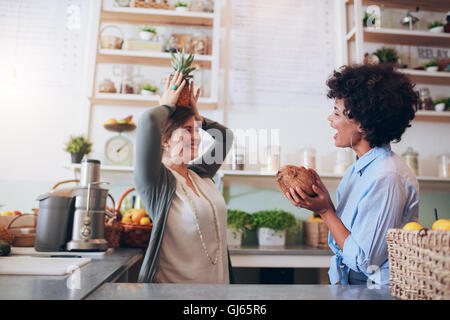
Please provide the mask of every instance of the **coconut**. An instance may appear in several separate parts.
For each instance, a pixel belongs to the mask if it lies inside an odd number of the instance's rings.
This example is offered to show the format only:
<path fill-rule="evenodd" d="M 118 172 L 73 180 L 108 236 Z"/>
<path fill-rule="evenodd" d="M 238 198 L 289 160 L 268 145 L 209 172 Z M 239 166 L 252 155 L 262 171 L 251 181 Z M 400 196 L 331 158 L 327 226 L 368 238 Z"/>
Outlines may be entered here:
<path fill-rule="evenodd" d="M 314 174 L 310 171 L 303 167 L 299 167 L 292 165 L 287 165 L 281 168 L 280 168 L 277 174 L 277 182 L 280 188 L 283 193 L 289 192 L 290 188 L 300 187 L 308 196 L 313 197 L 317 194 L 313 191 L 312 186 L 315 182 L 315 178 Z"/>

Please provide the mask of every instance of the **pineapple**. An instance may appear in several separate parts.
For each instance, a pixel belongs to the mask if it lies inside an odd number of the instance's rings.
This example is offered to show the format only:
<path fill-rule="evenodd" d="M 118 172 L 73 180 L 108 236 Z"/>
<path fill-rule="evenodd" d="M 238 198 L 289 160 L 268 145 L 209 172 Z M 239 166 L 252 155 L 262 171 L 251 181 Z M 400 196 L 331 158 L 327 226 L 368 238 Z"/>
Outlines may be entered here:
<path fill-rule="evenodd" d="M 178 71 L 183 73 L 183 80 L 185 80 L 185 85 L 177 101 L 176 106 L 183 106 L 187 107 L 190 106 L 190 99 L 189 82 L 193 77 L 192 73 L 197 67 L 191 67 L 195 55 L 191 54 L 185 59 L 184 48 L 181 54 L 178 50 L 176 54 L 171 53 L 172 57 L 172 66 L 174 70 L 172 77 Z"/>

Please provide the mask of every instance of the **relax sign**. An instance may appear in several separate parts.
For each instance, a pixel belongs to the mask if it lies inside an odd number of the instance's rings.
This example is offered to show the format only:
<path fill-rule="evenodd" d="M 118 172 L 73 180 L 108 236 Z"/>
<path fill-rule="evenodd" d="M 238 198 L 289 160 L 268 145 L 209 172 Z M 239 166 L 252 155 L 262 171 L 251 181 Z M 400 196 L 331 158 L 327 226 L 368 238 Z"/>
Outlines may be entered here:
<path fill-rule="evenodd" d="M 418 52 L 418 57 L 422 59 L 430 59 L 434 60 L 441 59 L 449 58 L 448 50 L 446 49 L 435 49 L 423 47 L 419 47 L 417 48 Z"/>

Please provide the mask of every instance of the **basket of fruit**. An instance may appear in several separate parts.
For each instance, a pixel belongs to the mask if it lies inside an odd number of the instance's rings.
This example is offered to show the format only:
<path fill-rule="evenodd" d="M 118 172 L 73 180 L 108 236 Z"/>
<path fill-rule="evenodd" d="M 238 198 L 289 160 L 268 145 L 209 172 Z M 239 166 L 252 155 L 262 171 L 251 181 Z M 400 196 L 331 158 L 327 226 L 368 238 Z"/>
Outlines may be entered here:
<path fill-rule="evenodd" d="M 435 222 L 431 229 L 424 228 L 419 224 L 415 222 L 411 222 L 407 224 L 401 229 L 389 229 L 386 236 L 389 257 L 390 289 L 392 296 L 402 299 L 409 300 L 421 300 L 450 299 L 450 220 L 440 219 Z"/>
<path fill-rule="evenodd" d="M 150 238 L 153 225 L 147 212 L 143 209 L 129 209 L 123 213 L 120 210 L 123 201 L 129 193 L 135 191 L 135 186 L 125 191 L 120 198 L 118 202 L 116 212 L 122 228 L 121 241 L 122 245 L 129 247 L 147 248 Z"/>
<path fill-rule="evenodd" d="M 302 227 L 303 239 L 305 244 L 311 246 L 321 248 L 328 248 L 328 229 L 325 223 L 318 214 L 314 213 L 307 220 L 303 220 Z"/>
<path fill-rule="evenodd" d="M 136 129 L 136 125 L 135 124 L 132 120 L 133 116 L 131 115 L 119 121 L 113 118 L 108 119 L 104 124 L 104 128 L 109 131 L 118 132 L 127 132 L 132 131 Z"/>

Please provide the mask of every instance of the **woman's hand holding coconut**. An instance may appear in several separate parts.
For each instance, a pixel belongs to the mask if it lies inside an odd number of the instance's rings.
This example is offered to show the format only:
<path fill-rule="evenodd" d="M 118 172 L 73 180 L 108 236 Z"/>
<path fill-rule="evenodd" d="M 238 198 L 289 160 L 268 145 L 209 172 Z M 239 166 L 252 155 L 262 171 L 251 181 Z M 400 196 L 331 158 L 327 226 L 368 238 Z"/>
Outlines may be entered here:
<path fill-rule="evenodd" d="M 294 206 L 301 207 L 312 211 L 317 213 L 322 216 L 328 213 L 334 214 L 335 209 L 328 191 L 321 180 L 318 174 L 312 169 L 307 169 L 314 177 L 314 181 L 311 187 L 315 194 L 315 196 L 311 196 L 304 192 L 301 187 L 297 185 L 289 188 L 289 192 L 285 192 L 285 195 Z"/>

